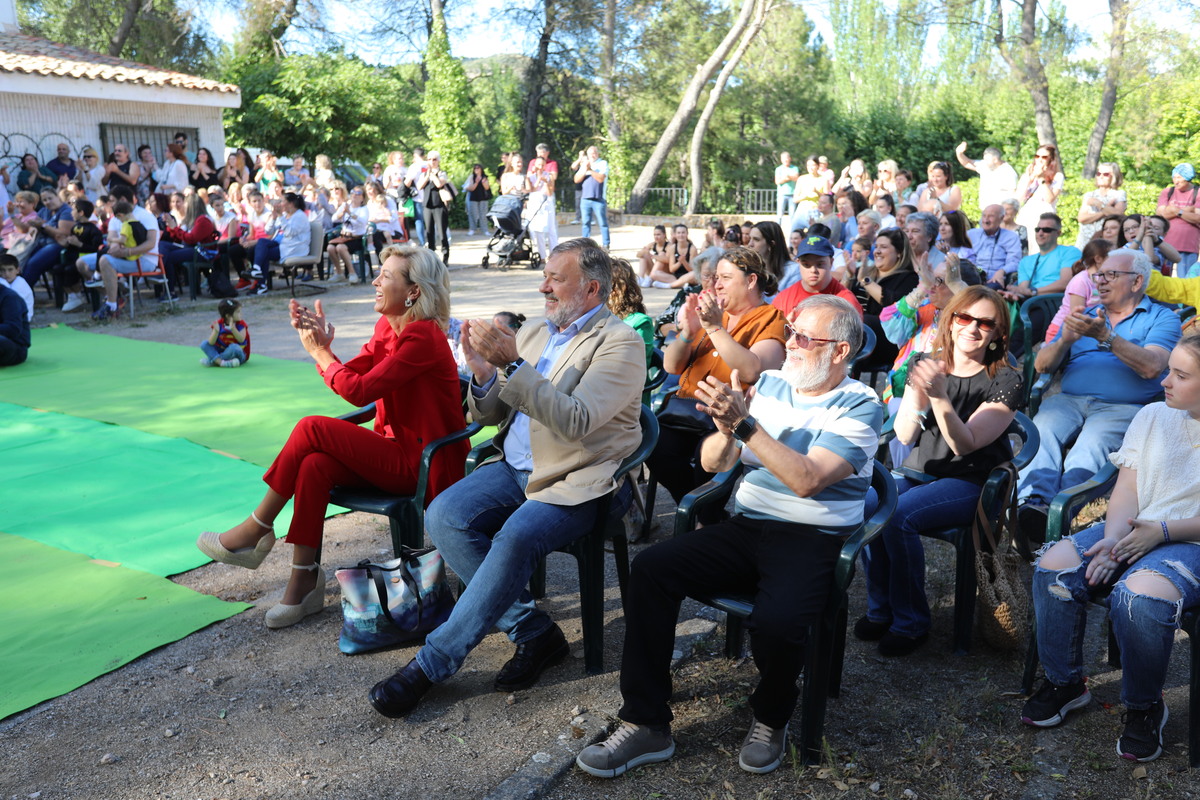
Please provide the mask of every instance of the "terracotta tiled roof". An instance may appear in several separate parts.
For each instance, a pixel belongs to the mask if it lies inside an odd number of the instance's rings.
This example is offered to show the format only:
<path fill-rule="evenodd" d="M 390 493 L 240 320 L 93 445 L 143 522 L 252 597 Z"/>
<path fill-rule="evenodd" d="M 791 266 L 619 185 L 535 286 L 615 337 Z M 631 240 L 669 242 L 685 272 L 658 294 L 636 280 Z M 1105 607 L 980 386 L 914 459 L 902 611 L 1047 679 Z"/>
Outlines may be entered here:
<path fill-rule="evenodd" d="M 85 49 L 19 33 L 0 32 L 0 72 L 32 74 L 129 83 L 151 86 L 166 86 L 203 91 L 234 93 L 239 91 L 237 86 L 102 55 Z"/>

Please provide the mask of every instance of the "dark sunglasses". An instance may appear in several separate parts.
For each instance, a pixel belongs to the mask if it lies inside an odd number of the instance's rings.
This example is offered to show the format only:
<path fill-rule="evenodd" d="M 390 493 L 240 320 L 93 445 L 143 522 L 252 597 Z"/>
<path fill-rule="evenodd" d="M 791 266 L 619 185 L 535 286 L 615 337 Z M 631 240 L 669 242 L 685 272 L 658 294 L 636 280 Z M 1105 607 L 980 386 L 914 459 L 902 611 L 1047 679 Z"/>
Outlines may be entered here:
<path fill-rule="evenodd" d="M 996 329 L 997 323 L 994 319 L 986 318 L 978 318 L 963 312 L 956 312 L 952 315 L 954 322 L 965 327 L 969 326 L 971 323 L 975 323 L 981 332 L 990 332 Z"/>
<path fill-rule="evenodd" d="M 1103 176 L 1112 177 L 1114 173 L 1110 172 L 1098 172 L 1097 175 L 1098 177 Z"/>
<path fill-rule="evenodd" d="M 813 344 L 835 343 L 840 340 L 834 339 L 811 337 L 796 330 L 788 323 L 785 323 L 785 341 L 795 338 L 799 346 L 803 349 L 810 349 Z"/>
<path fill-rule="evenodd" d="M 1055 227 L 1036 227 L 1034 232 L 1043 233 L 1056 233 L 1060 231 L 1060 229 Z"/>

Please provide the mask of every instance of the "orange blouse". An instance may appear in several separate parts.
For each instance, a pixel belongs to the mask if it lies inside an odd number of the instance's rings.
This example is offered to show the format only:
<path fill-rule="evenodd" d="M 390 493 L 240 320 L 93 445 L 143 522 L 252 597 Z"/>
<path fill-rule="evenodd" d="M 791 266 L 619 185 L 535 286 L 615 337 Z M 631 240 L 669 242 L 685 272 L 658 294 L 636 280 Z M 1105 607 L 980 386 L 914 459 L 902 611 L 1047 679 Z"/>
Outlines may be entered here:
<path fill-rule="evenodd" d="M 763 303 L 744 314 L 732 331 L 728 327 L 729 313 L 723 314 L 722 324 L 738 344 L 748 348 L 759 341 L 776 340 L 786 345 L 784 328 L 785 316 L 771 304 Z M 678 397 L 695 397 L 695 389 L 699 382 L 710 375 L 726 383 L 730 381 L 731 369 L 715 349 L 710 337 L 705 332 L 694 348 L 688 366 L 680 376 Z"/>

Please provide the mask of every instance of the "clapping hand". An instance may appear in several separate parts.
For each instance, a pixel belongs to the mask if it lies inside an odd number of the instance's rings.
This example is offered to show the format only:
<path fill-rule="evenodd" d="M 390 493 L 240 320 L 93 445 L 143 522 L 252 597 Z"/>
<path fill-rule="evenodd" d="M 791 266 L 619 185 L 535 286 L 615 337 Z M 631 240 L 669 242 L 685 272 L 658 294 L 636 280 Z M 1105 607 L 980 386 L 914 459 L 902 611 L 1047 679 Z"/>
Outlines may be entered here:
<path fill-rule="evenodd" d="M 320 299 L 316 300 L 314 310 L 309 310 L 306 306 L 301 306 L 297 300 L 291 299 L 289 306 L 290 319 L 292 327 L 298 331 L 301 342 L 308 353 L 312 354 L 319 350 L 327 350 L 334 339 L 335 329 L 333 325 L 327 322 Z"/>
<path fill-rule="evenodd" d="M 701 329 L 701 321 L 699 313 L 699 294 L 692 294 L 687 296 L 678 318 L 679 336 L 692 341 Z"/>
<path fill-rule="evenodd" d="M 518 358 L 515 332 L 506 326 L 483 320 L 472 320 L 463 333 L 469 337 L 469 345 L 472 351 L 488 363 L 496 367 L 506 366 Z M 464 347 L 464 357 L 467 352 Z"/>
<path fill-rule="evenodd" d="M 705 404 L 702 408 L 698 407 L 713 419 L 718 431 L 727 436 L 731 435 L 734 427 L 748 415 L 748 407 L 754 393 L 753 387 L 743 390 L 740 382 L 738 370 L 734 369 L 731 374 L 731 384 L 726 384 L 712 376 L 707 377 L 698 384 L 695 391 L 698 399 Z"/>
<path fill-rule="evenodd" d="M 723 317 L 724 313 L 722 301 L 713 292 L 703 291 L 698 295 L 697 309 L 700 322 L 706 331 L 712 333 L 722 328 Z"/>
<path fill-rule="evenodd" d="M 1093 317 L 1085 314 L 1081 311 L 1072 312 L 1063 321 L 1063 339 L 1067 338 L 1068 332 L 1072 334 L 1071 342 L 1083 337 L 1090 337 L 1100 341 L 1107 337 L 1110 331 L 1107 324 L 1106 311 L 1102 305 L 1097 311 L 1097 316 Z"/>
<path fill-rule="evenodd" d="M 947 397 L 946 376 L 946 365 L 945 361 L 928 358 L 922 358 L 910 369 L 911 383 L 915 388 L 929 398 L 943 398 Z"/>

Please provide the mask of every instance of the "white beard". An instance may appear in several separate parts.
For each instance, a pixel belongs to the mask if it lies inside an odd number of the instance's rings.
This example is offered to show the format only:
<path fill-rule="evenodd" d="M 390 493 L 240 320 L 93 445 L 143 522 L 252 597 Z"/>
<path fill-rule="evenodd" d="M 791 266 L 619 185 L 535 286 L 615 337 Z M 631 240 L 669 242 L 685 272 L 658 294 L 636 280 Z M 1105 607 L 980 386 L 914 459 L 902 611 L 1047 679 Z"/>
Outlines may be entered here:
<path fill-rule="evenodd" d="M 795 360 L 790 357 L 786 360 L 782 368 L 782 374 L 795 390 L 802 392 L 810 391 L 818 387 L 829 379 L 833 356 L 832 348 L 823 346 L 821 354 L 814 360 L 805 361 Z"/>

